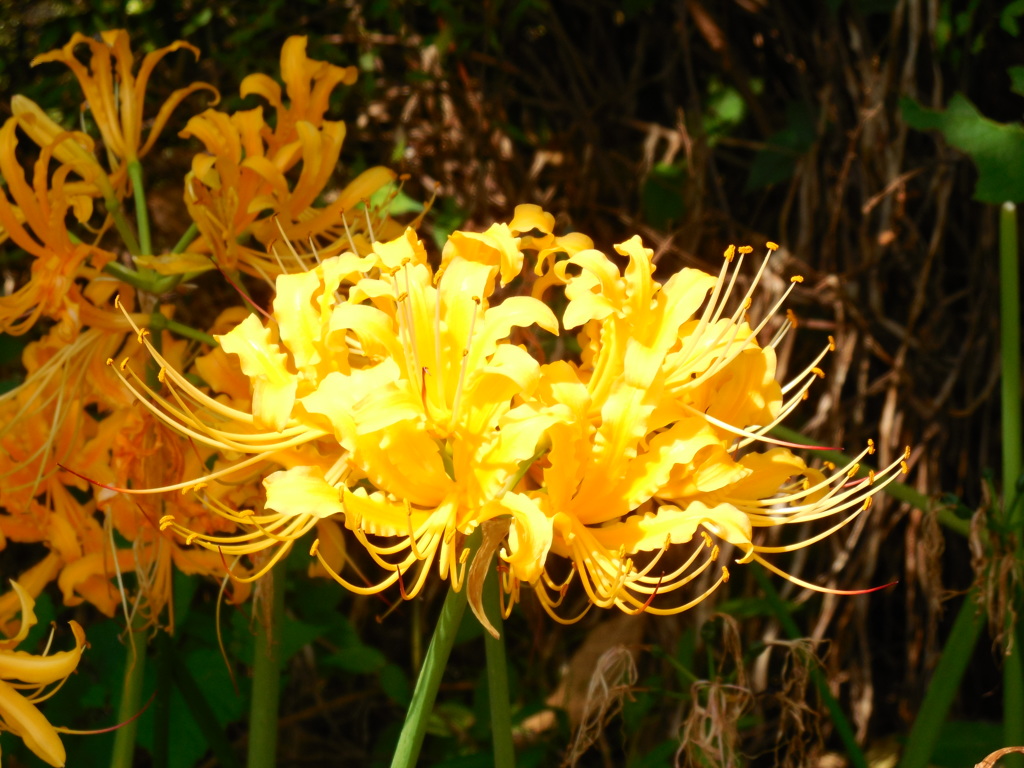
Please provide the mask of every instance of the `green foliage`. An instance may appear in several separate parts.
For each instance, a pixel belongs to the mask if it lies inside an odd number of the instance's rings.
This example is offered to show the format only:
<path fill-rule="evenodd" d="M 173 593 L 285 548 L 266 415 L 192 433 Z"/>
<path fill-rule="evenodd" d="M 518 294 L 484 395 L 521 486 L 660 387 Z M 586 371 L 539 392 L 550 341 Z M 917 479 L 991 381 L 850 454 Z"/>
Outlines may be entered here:
<path fill-rule="evenodd" d="M 642 203 L 645 219 L 653 226 L 661 230 L 670 230 L 685 214 L 684 192 L 687 181 L 685 163 L 669 164 L 658 163 L 651 171 L 642 189 Z"/>
<path fill-rule="evenodd" d="M 970 156 L 978 169 L 978 179 L 974 194 L 974 200 L 997 204 L 1007 201 L 1024 202 L 1024 175 L 1019 172 L 1024 166 L 1024 128 L 1019 124 L 1003 124 L 985 118 L 963 94 L 958 93 L 952 97 L 945 111 L 930 110 L 911 99 L 902 99 L 901 106 L 903 117 L 910 126 L 919 130 L 939 130 L 950 144 Z"/>
<path fill-rule="evenodd" d="M 814 118 L 807 104 L 803 102 L 790 102 L 786 108 L 786 126 L 769 137 L 764 148 L 758 151 L 750 168 L 746 184 L 746 191 L 752 191 L 786 181 L 793 176 L 798 159 L 812 147 L 816 139 L 816 132 Z"/>
<path fill-rule="evenodd" d="M 1007 69 L 1011 82 L 1011 91 L 1016 94 L 1024 96 L 1024 66 L 1012 66 Z"/>
<path fill-rule="evenodd" d="M 936 768 L 959 768 L 977 761 L 979 755 L 986 755 L 1004 746 L 1001 724 L 984 721 L 953 720 L 946 722 L 935 743 L 935 751 L 930 764 Z"/>

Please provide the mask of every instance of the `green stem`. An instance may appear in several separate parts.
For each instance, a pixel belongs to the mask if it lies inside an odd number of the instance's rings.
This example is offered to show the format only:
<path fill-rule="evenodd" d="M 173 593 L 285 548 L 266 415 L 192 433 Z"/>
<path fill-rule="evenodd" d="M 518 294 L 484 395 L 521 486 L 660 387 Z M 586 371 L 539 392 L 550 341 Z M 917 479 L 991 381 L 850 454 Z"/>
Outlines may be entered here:
<path fill-rule="evenodd" d="M 428 719 L 431 715 L 442 676 L 467 604 L 466 588 L 463 584 L 463 589 L 457 592 L 450 588 L 443 605 L 418 678 L 391 764 L 392 768 L 415 768 L 424 738 Z"/>
<path fill-rule="evenodd" d="M 1015 506 L 1016 484 L 1024 461 L 1022 457 L 1021 373 L 1020 287 L 1018 259 L 1019 255 L 1017 231 L 1016 207 L 1011 203 L 1004 203 L 1000 215 L 1000 309 L 1002 433 L 1003 465 L 1003 505 L 1011 528 L 1020 528 L 1022 523 L 1022 511 Z"/>
<path fill-rule="evenodd" d="M 167 768 L 170 763 L 170 707 L 173 678 L 172 670 L 174 650 L 174 640 L 168 632 L 160 629 L 156 638 L 156 689 L 153 707 L 154 727 L 152 759 L 152 768 Z"/>
<path fill-rule="evenodd" d="M 822 701 L 828 710 L 837 734 L 843 743 L 848 760 L 853 768 L 868 768 L 868 761 L 856 740 L 855 731 L 845 715 L 837 699 L 833 696 L 821 671 L 817 666 L 811 665 L 809 670 L 812 681 L 815 686 Z M 752 569 L 757 583 L 766 596 L 778 622 L 790 640 L 797 640 L 804 636 L 790 614 L 786 604 L 779 595 L 770 578 L 761 566 L 757 566 Z"/>
<path fill-rule="evenodd" d="M 117 262 L 109 262 L 103 267 L 103 271 L 115 277 L 122 282 L 144 291 L 159 295 L 171 290 L 181 282 L 182 275 L 162 275 L 152 270 L 136 271 Z"/>
<path fill-rule="evenodd" d="M 484 632 L 485 648 L 494 757 L 494 768 L 514 768 L 515 762 L 506 653 L 503 633 L 496 639 L 488 632 Z M 503 628 L 500 605 L 499 584 L 499 574 L 497 568 L 489 568 L 484 584 L 483 603 L 485 612 L 492 626 Z"/>
<path fill-rule="evenodd" d="M 198 227 L 194 221 L 181 237 L 170 252 L 174 254 L 179 254 L 185 251 L 190 244 L 195 240 L 199 233 Z"/>
<path fill-rule="evenodd" d="M 929 764 L 950 707 L 955 696 L 984 624 L 984 618 L 976 603 L 977 591 L 972 588 L 968 593 L 957 616 L 914 722 L 899 764 L 899 768 L 927 768 Z"/>
<path fill-rule="evenodd" d="M 160 313 L 155 312 L 151 315 L 150 324 L 150 329 L 154 331 L 167 330 L 177 335 L 187 338 L 202 342 L 212 347 L 219 346 L 217 341 L 213 336 L 168 318 Z"/>
<path fill-rule="evenodd" d="M 133 765 L 138 724 L 137 715 L 141 712 L 147 647 L 146 642 L 146 633 L 142 626 L 143 621 L 138 611 L 128 631 L 129 644 L 127 650 L 121 698 L 116 721 L 121 725 L 116 731 L 111 763 L 111 768 L 129 768 Z"/>
<path fill-rule="evenodd" d="M 1016 206 L 1008 201 L 1000 210 L 1000 337 L 1001 351 L 1002 475 L 1003 511 L 1008 529 L 1015 532 L 1018 556 L 1024 555 L 1024 520 L 1017 496 L 1017 482 L 1024 462 L 1022 440 L 1020 290 L 1018 233 Z M 1009 651 L 1004 661 L 1003 710 L 1003 740 L 1006 745 L 1024 744 L 1024 672 L 1018 627 L 1009 624 L 1006 628 Z M 1012 754 L 1003 759 L 1008 768 L 1021 768 L 1024 764 L 1024 755 Z M 1017 602 L 1017 594 L 1011 597 Z"/>
<path fill-rule="evenodd" d="M 269 590 L 269 602 L 263 604 L 264 612 L 263 621 L 258 624 L 255 646 L 249 725 L 247 768 L 275 768 L 278 731 L 278 717 L 281 667 L 281 633 L 283 629 L 285 574 L 283 566 L 271 569 L 261 580 L 261 588 Z"/>
<path fill-rule="evenodd" d="M 885 493 L 896 499 L 907 503 L 926 512 L 933 512 L 940 523 L 948 529 L 966 537 L 970 535 L 970 521 L 959 518 L 951 509 L 938 505 L 927 496 L 901 482 L 893 481 L 886 486 Z M 771 435 L 787 441 L 812 446 L 811 440 L 797 431 L 781 426 L 777 426 L 771 429 Z M 830 450 L 814 450 L 815 455 L 840 466 L 851 463 L 852 458 L 841 452 Z M 866 477 L 869 472 L 869 467 L 862 465 L 858 473 L 858 477 Z"/>
<path fill-rule="evenodd" d="M 137 240 L 131 226 L 125 217 L 123 209 L 116 197 L 111 196 L 104 198 L 105 205 L 112 218 L 125 246 L 132 255 L 140 255 L 141 251 Z"/>
<path fill-rule="evenodd" d="M 128 175 L 132 183 L 135 208 L 135 215 L 138 229 L 140 253 L 148 255 L 152 253 L 152 248 L 147 203 L 144 189 L 143 176 L 143 170 L 140 162 L 136 159 L 127 164 Z"/>

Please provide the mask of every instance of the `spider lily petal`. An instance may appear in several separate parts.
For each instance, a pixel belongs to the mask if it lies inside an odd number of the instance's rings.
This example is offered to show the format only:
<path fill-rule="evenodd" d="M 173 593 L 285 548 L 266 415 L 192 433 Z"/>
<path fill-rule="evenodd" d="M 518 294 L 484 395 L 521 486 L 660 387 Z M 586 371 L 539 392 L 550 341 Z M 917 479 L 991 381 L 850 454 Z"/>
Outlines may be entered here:
<path fill-rule="evenodd" d="M 8 641 L 0 641 L 0 730 L 6 730 L 21 738 L 37 756 L 52 766 L 63 766 L 66 758 L 65 750 L 56 730 L 39 710 L 35 703 L 43 697 L 44 686 L 64 680 L 77 666 L 85 646 L 85 633 L 75 621 L 70 622 L 75 641 L 75 649 L 41 656 L 13 650 L 37 621 L 33 611 L 34 601 L 17 582 L 12 581 L 13 592 L 17 595 L 21 605 L 22 623 L 19 633 Z"/>

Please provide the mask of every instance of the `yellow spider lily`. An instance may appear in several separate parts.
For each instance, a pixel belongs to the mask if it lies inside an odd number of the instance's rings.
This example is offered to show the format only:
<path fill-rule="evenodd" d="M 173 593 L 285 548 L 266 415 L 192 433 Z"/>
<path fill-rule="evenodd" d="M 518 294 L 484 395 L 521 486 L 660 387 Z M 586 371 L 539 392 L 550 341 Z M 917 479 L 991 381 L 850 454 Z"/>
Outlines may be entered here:
<path fill-rule="evenodd" d="M 313 257 L 274 245 L 282 238 L 295 243 L 313 243 L 321 258 L 337 255 L 351 245 L 360 253 L 367 253 L 373 239 L 395 237 L 401 232 L 386 215 L 374 210 L 360 210 L 360 205 L 396 179 L 395 173 L 379 165 L 363 172 L 339 192 L 329 194 L 327 204 L 319 204 L 336 169 L 346 133 L 345 122 L 324 120 L 331 92 L 339 84 L 351 85 L 357 76 L 355 67 L 343 68 L 307 58 L 305 37 L 290 37 L 282 48 L 281 69 L 289 102 L 285 106 L 280 86 L 265 74 L 251 74 L 242 83 L 241 96 L 260 95 L 278 112 L 273 130 L 265 123 L 262 106 L 228 115 L 211 109 L 191 119 L 180 135 L 201 140 L 206 151 L 196 155 L 186 181 L 185 203 L 203 238 L 192 249 L 198 254 L 210 253 L 222 269 L 239 269 L 272 283 L 277 275 L 295 270 L 295 259 L 303 270 L 312 265 Z M 177 266 L 153 262 L 152 267 L 162 271 L 195 269 L 195 259 Z M 255 243 L 245 243 L 251 234 Z"/>
<path fill-rule="evenodd" d="M 151 150 L 174 110 L 189 95 L 199 90 L 208 90 L 216 94 L 216 90 L 209 84 L 197 82 L 173 92 L 161 106 L 151 123 L 143 142 L 144 109 L 146 89 L 154 68 L 169 53 L 185 48 L 199 58 L 199 49 L 182 40 L 147 54 L 136 72 L 128 32 L 124 30 L 101 31 L 99 41 L 76 32 L 64 47 L 36 56 L 31 66 L 49 62 L 62 62 L 72 71 L 79 83 L 111 161 L 112 176 L 125 164 L 138 160 Z M 75 51 L 83 44 L 89 51 L 88 67 L 77 58 Z"/>
<path fill-rule="evenodd" d="M 0 129 L 0 173 L 6 182 L 6 190 L 0 190 L 0 226 L 11 241 L 33 257 L 30 281 L 9 295 L 0 297 L 0 330 L 13 335 L 24 334 L 41 316 L 65 320 L 74 329 L 80 324 L 79 303 L 86 303 L 75 281 L 86 265 L 97 270 L 115 257 L 99 247 L 72 241 L 64 219 L 71 210 L 80 221 L 87 220 L 92 211 L 91 198 L 82 189 L 80 184 L 66 180 L 72 166 L 62 164 L 51 177 L 48 172 L 52 149 L 44 148 L 35 164 L 30 185 L 15 157 L 17 118 L 10 118 Z"/>
<path fill-rule="evenodd" d="M 283 44 L 280 60 L 280 70 L 288 99 L 287 106 L 283 101 L 280 85 L 265 74 L 255 73 L 247 76 L 240 85 L 240 95 L 244 98 L 250 95 L 260 95 L 276 110 L 276 123 L 267 140 L 268 154 L 273 155 L 296 138 L 300 120 L 319 128 L 328 109 L 331 93 L 340 84 L 351 86 L 356 82 L 358 71 L 354 66 L 342 67 L 311 59 L 306 54 L 307 40 L 306 36 L 292 36 Z"/>
<path fill-rule="evenodd" d="M 133 406 L 133 398 L 104 362 L 122 346 L 125 332 L 89 327 L 68 343 L 55 332 L 27 346 L 22 358 L 27 372 L 25 383 L 0 396 L 0 541 L 45 542 L 57 560 L 38 573 L 57 580 L 67 605 L 88 601 L 109 616 L 129 602 L 151 623 L 156 623 L 170 598 L 171 568 L 223 578 L 226 566 L 219 554 L 182 548 L 169 534 L 162 535 L 157 522 L 164 513 L 165 499 L 144 499 L 142 504 L 102 489 L 106 484 L 159 485 L 168 477 L 202 471 L 204 459 L 188 442 Z M 232 526 L 189 499 L 173 499 L 175 507 L 190 526 L 211 532 L 231 530 Z M 163 340 L 164 353 L 181 367 L 186 344 L 167 335 Z M 120 576 L 134 571 L 138 588 L 136 594 L 124 594 Z M 62 466 L 71 463 L 102 485 L 94 489 Z M 249 489 L 233 487 L 225 490 L 224 500 L 233 502 L 252 493 Z M 74 496 L 68 486 L 93 494 L 85 500 Z M 131 545 L 115 547 L 114 531 Z M 243 599 L 246 589 L 232 591 L 234 599 Z M 85 411 L 88 407 L 103 417 L 98 420 Z M 128 320 L 118 315 L 129 330 Z"/>
<path fill-rule="evenodd" d="M 224 354 L 235 355 L 252 383 L 251 410 L 241 411 L 199 392 L 140 336 L 162 367 L 163 381 L 172 389 L 170 399 L 153 392 L 125 365 L 134 389 L 151 397 L 151 410 L 197 442 L 229 454 L 250 456 L 196 480 L 161 487 L 161 491 L 184 489 L 272 463 L 286 468 L 266 476 L 264 510 L 235 512 L 203 493 L 204 502 L 236 523 L 257 526 L 257 532 L 233 536 L 212 536 L 188 530 L 171 514 L 162 524 L 183 532 L 188 540 L 232 556 L 283 544 L 278 556 L 297 538 L 343 507 L 352 510 L 345 521 L 390 575 L 374 587 L 350 586 L 356 591 L 375 592 L 397 582 L 414 564 L 438 561 L 442 575 L 459 580 L 460 535 L 469 533 L 486 517 L 516 512 L 502 501 L 537 451 L 546 427 L 560 416 L 513 403 L 513 396 L 535 387 L 539 365 L 525 350 L 508 342 L 511 328 L 534 325 L 557 332 L 556 318 L 541 301 L 515 296 L 491 307 L 501 253 L 515 249 L 516 238 L 503 224 L 446 252 L 443 270 L 435 276 L 413 231 L 389 243 L 375 243 L 366 258 L 351 253 L 325 260 L 312 271 L 278 277 L 273 321 L 266 327 L 252 315 L 219 340 Z M 374 547 L 367 536 L 406 536 L 402 546 Z M 426 566 L 406 594 L 418 593 L 426 575 Z M 488 263 L 478 258 L 484 250 L 494 255 Z"/>
<path fill-rule="evenodd" d="M 849 466 L 826 472 L 808 466 L 767 433 L 803 399 L 828 348 L 785 386 L 776 381 L 774 349 L 791 325 L 785 320 L 767 345 L 758 341 L 786 296 L 757 324 L 747 317 L 757 278 L 734 310 L 728 308 L 738 269 L 751 248 L 729 249 L 718 277 L 686 268 L 662 283 L 654 280 L 653 253 L 635 237 L 615 248 L 628 262 L 624 271 L 583 236 L 555 237 L 553 218 L 535 206 L 519 206 L 513 221 L 480 233 L 456 232 L 450 238 L 435 272 L 414 233 L 374 245 L 365 257 L 350 252 L 324 260 L 312 270 L 278 276 L 272 315 L 266 324 L 251 314 L 220 339 L 222 355 L 235 356 L 250 385 L 250 402 L 230 405 L 195 388 L 138 332 L 139 339 L 159 363 L 169 397 L 149 389 L 127 363 L 113 364 L 154 415 L 197 442 L 234 459 L 201 477 L 152 489 L 119 489 L 127 494 L 194 489 L 210 508 L 246 531 L 213 537 L 168 514 L 161 523 L 196 544 L 238 557 L 277 546 L 266 570 L 298 539 L 316 527 L 326 541 L 312 546 L 322 569 L 353 591 L 367 595 L 397 583 L 405 598 L 419 593 L 432 563 L 459 589 L 465 576 L 462 537 L 492 519 L 507 527 L 500 553 L 505 591 L 517 600 L 521 583 L 532 585 L 556 619 L 570 580 L 579 579 L 591 605 L 668 614 L 688 609 L 729 578 L 727 568 L 715 566 L 725 542 L 739 549 L 738 564 L 755 560 L 780 573 L 763 555 L 794 550 L 825 537 L 868 508 L 872 495 L 906 469 L 903 457 L 862 483 L 852 481 L 869 447 Z M 540 297 L 564 290 L 563 329 L 578 330 L 579 359 L 543 363 L 512 339 L 513 329 L 539 353 L 538 330 L 558 334 L 558 321 Z M 262 475 L 266 501 L 242 511 L 218 501 L 208 488 L 242 472 Z M 839 516 L 842 521 L 796 545 L 766 546 L 754 542 L 753 529 Z M 341 521 L 386 576 L 373 582 L 348 555 L 332 519 Z M 498 289 L 521 277 L 525 250 L 537 253 L 532 295 L 497 299 Z M 705 573 L 718 575 L 695 596 L 673 599 Z M 562 558 L 571 563 L 567 580 L 554 577 Z M 239 383 L 210 362 L 219 379 L 235 389 Z M 339 572 L 347 565 L 362 585 Z"/>
<path fill-rule="evenodd" d="M 44 691 L 47 685 L 66 679 L 76 669 L 85 645 L 85 633 L 76 621 L 69 622 L 75 639 L 75 649 L 44 655 L 34 655 L 13 649 L 25 639 L 30 628 L 38 622 L 33 611 L 34 601 L 18 583 L 12 580 L 11 584 L 19 602 L 22 617 L 20 631 L 8 640 L 0 641 L 0 732 L 7 731 L 22 739 L 28 748 L 49 765 L 64 766 L 66 753 L 57 731 L 48 721 L 36 705 L 50 696 L 56 690 Z"/>
<path fill-rule="evenodd" d="M 682 269 L 662 285 L 653 279 L 652 253 L 635 237 L 615 249 L 630 260 L 623 273 L 600 252 L 588 249 L 554 265 L 554 284 L 563 283 L 569 302 L 562 319 L 566 328 L 581 327 L 581 362 L 553 362 L 542 369 L 538 398 L 545 406 L 569 408 L 574 415 L 549 429 L 551 449 L 531 472 L 536 489 L 526 492 L 532 506 L 552 528 L 549 550 L 570 560 L 591 604 L 633 612 L 674 613 L 693 606 L 729 577 L 726 567 L 698 596 L 672 601 L 672 592 L 690 584 L 719 558 L 718 539 L 741 549 L 740 563 L 755 559 L 778 573 L 760 554 L 793 550 L 821 539 L 866 509 L 871 496 L 905 467 L 901 458 L 871 482 L 846 487 L 852 465 L 827 477 L 782 447 L 738 454 L 753 443 L 778 443 L 766 433 L 795 407 L 819 372 L 816 366 L 828 349 L 784 388 L 775 381 L 775 347 L 782 333 L 763 348 L 756 340 L 769 318 L 752 328 L 745 317 L 757 279 L 731 315 L 726 314 L 734 249 L 729 249 L 718 279 L 695 269 Z M 815 520 L 844 512 L 847 518 L 827 532 L 797 545 L 761 547 L 752 541 L 752 528 Z M 557 584 L 548 575 L 530 580 L 552 615 L 563 599 L 565 583 Z M 520 574 L 510 568 L 505 589 L 516 595 Z M 672 549 L 689 552 L 685 557 L 666 557 Z"/>
<path fill-rule="evenodd" d="M 55 159 L 73 169 L 86 183 L 95 187 L 95 193 L 107 199 L 114 199 L 114 184 L 96 158 L 94 143 L 90 137 L 83 133 L 75 131 L 68 131 L 51 119 L 37 104 L 26 97 L 17 94 L 12 97 L 11 107 L 16 123 L 39 147 L 50 151 Z M 5 144 L 1 149 L 13 159 L 15 144 Z"/>

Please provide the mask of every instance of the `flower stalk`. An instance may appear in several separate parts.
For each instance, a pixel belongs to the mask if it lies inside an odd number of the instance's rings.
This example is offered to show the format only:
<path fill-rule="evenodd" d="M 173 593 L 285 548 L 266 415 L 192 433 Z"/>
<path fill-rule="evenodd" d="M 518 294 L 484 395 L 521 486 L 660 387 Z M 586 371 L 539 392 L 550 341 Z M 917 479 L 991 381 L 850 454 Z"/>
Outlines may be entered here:
<path fill-rule="evenodd" d="M 141 254 L 152 255 L 152 246 L 147 204 L 143 180 L 143 171 L 141 163 L 136 159 L 128 163 L 127 168 L 133 191 L 136 221 L 138 230 L 138 245 Z"/>
<path fill-rule="evenodd" d="M 188 247 L 199 235 L 199 228 L 193 221 L 188 228 L 179 239 L 170 252 L 176 254 L 183 253 Z"/>
<path fill-rule="evenodd" d="M 1008 529 L 1016 534 L 1018 559 L 1024 552 L 1024 542 L 1020 539 L 1024 521 L 1020 504 L 1018 482 L 1024 462 L 1024 448 L 1022 444 L 1021 361 L 1019 248 L 1016 206 L 1008 201 L 1000 209 L 1000 308 L 1002 436 L 1003 465 L 1002 469 L 1003 509 Z M 1018 626 L 1006 626 L 1008 638 L 1004 667 L 1003 704 L 1003 740 L 1006 745 L 1024 743 L 1024 671 Z M 1005 763 L 1012 768 L 1024 767 L 1024 757 L 1015 754 L 1006 756 Z M 1010 618 L 1019 615 L 1016 611 L 1010 611 Z"/>
<path fill-rule="evenodd" d="M 515 762 L 507 665 L 507 657 L 505 647 L 504 632 L 495 637 L 485 630 L 484 637 L 493 747 L 495 768 L 514 768 Z M 486 615 L 493 626 L 502 627 L 502 621 L 499 590 L 499 571 L 495 568 L 489 568 L 484 584 L 483 602 Z"/>
<path fill-rule="evenodd" d="M 284 608 L 285 574 L 283 567 L 269 570 L 261 583 L 264 589 L 264 614 L 257 630 L 254 655 L 252 694 L 250 708 L 247 768 L 275 768 L 278 737 L 278 719 L 281 669 L 281 635 L 284 625 Z"/>
<path fill-rule="evenodd" d="M 133 765 L 138 725 L 138 715 L 142 707 L 142 702 L 147 651 L 145 621 L 140 612 L 136 611 L 128 629 L 128 644 L 120 704 L 118 710 L 117 722 L 124 724 L 115 731 L 115 740 L 110 764 L 111 768 L 129 768 Z"/>
<path fill-rule="evenodd" d="M 446 597 L 418 677 L 391 764 L 391 768 L 413 768 L 417 765 L 429 718 L 432 712 L 442 677 L 467 605 L 467 589 L 456 590 L 451 587 Z M 474 531 L 466 544 L 473 550 L 479 542 L 480 534 Z"/>
<path fill-rule="evenodd" d="M 136 256 L 142 253 L 138 240 L 130 224 L 125 216 L 123 208 L 117 198 L 112 196 L 108 196 L 103 199 L 108 212 L 113 220 L 115 227 L 120 235 L 125 246 L 131 255 Z"/>

